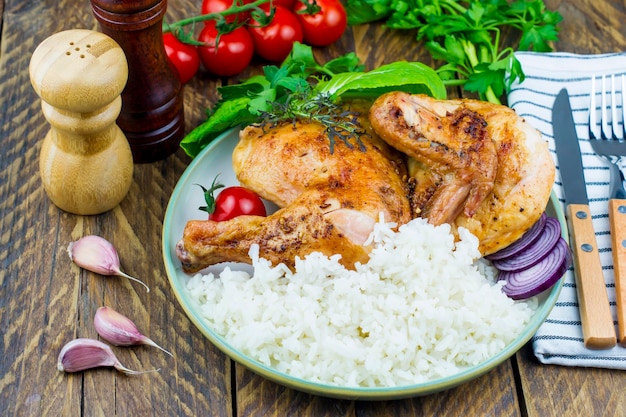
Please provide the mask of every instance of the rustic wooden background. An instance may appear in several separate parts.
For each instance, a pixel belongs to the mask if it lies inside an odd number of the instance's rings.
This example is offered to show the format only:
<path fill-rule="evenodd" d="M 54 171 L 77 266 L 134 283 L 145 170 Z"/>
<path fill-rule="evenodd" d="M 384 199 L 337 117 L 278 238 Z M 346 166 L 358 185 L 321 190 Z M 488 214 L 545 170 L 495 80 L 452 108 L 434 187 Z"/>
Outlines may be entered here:
<path fill-rule="evenodd" d="M 538 365 L 527 346 L 511 360 L 473 382 L 436 395 L 395 401 L 371 402 L 328 399 L 290 390 L 268 381 L 233 363 L 213 346 L 190 323 L 170 289 L 161 258 L 161 231 L 165 209 L 172 190 L 190 160 L 181 150 L 164 161 L 135 166 L 134 181 L 128 197 L 113 211 L 99 216 L 74 216 L 60 211 L 47 200 L 38 175 L 38 156 L 41 142 L 48 129 L 40 109 L 40 103 L 30 84 L 27 69 L 31 54 L 41 41 L 57 31 L 75 28 L 99 29 L 87 0 L 7 0 L 0 3 L 2 30 L 0 41 L 0 317 L 0 414 L 22 416 L 147 416 L 403 416 L 626 416 L 626 377 L 620 372 L 596 369 L 575 369 Z M 56 371 L 57 354 L 64 343 L 76 337 L 98 337 L 91 322 L 96 309 L 105 304 L 126 312 L 147 335 L 173 353 L 175 359 L 149 347 L 115 350 L 122 363 L 133 369 L 161 368 L 161 372 L 129 378 L 107 369 L 69 375 Z M 624 1 L 546 0 L 547 5 L 564 16 L 557 50 L 581 53 L 626 51 L 626 5 Z M 390 31 L 379 25 L 351 28 L 335 46 L 317 52 L 322 61 L 353 49 L 369 68 L 400 59 L 431 62 L 411 32 Z M 152 292 L 121 278 L 104 278 L 80 270 L 70 263 L 65 250 L 69 242 L 87 234 L 98 234 L 116 243 L 125 271 L 147 282 Z M 222 82 L 202 72 L 185 87 L 186 124 L 189 130 L 204 120 L 205 109 L 216 100 L 215 88 Z M 170 0 L 167 18 L 174 21 L 198 12 L 200 1 Z M 245 77 L 261 69 L 258 63 L 240 77 Z"/>

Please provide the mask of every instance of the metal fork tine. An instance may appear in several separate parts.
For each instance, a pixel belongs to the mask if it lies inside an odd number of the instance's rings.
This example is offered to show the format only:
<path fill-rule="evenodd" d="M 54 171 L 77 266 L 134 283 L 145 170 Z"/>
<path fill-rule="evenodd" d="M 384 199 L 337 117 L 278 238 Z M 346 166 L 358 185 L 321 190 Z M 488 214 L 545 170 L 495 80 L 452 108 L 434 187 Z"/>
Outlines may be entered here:
<path fill-rule="evenodd" d="M 620 129 L 619 126 L 620 118 L 618 114 L 618 107 L 619 107 L 616 90 L 615 76 L 613 73 L 611 76 L 611 113 L 612 133 L 612 137 L 622 142 L 624 138 L 624 133 L 623 129 Z"/>
<path fill-rule="evenodd" d="M 596 131 L 597 125 L 596 102 L 596 78 L 594 74 L 592 76 L 589 111 L 589 125 L 590 139 L 596 139 L 598 136 Z"/>
<path fill-rule="evenodd" d="M 611 137 L 615 138 L 614 134 L 619 130 L 617 127 L 617 107 L 615 89 L 615 78 L 613 74 L 611 76 L 611 96 L 610 94 L 611 101 L 610 105 L 611 113 L 611 126 L 612 132 Z"/>
<path fill-rule="evenodd" d="M 606 79 L 605 75 L 602 75 L 601 82 L 602 87 L 601 92 L 601 110 L 600 108 L 601 114 L 601 137 L 603 140 L 607 140 L 611 138 L 611 132 L 609 132 L 609 128 L 607 110 L 607 96 Z"/>
<path fill-rule="evenodd" d="M 626 138 L 626 75 L 622 73 L 622 136 L 625 140 Z"/>

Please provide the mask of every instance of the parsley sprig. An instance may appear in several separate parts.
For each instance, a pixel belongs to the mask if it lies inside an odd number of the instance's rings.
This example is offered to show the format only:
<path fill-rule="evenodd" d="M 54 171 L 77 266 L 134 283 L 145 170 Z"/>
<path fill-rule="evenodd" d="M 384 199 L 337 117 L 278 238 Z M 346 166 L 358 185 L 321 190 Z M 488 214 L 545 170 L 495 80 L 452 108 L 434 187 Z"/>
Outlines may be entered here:
<path fill-rule="evenodd" d="M 514 56 L 515 46 L 502 47 L 502 29 L 518 30 L 522 34 L 517 49 L 541 52 L 551 51 L 550 42 L 558 40 L 558 24 L 562 19 L 560 13 L 548 10 L 542 0 L 472 0 L 468 1 L 450 0 L 346 0 L 350 25 L 380 20 L 384 20 L 387 27 L 398 29 L 417 29 L 417 40 L 422 41 L 433 57 L 445 63 L 437 70 L 447 86 L 462 86 L 466 91 L 478 93 L 481 99 L 500 104 L 500 97 L 516 80 L 523 81 L 524 75 L 520 63 Z"/>

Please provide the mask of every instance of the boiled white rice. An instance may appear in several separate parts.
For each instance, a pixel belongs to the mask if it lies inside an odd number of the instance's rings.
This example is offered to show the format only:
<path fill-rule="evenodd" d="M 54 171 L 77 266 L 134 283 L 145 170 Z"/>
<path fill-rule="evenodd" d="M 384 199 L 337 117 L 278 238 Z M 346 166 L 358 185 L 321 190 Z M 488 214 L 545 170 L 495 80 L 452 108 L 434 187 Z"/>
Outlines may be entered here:
<path fill-rule="evenodd" d="M 211 328 L 235 348 L 264 364 L 292 376 L 315 382 L 350 387 L 390 387 L 414 384 L 452 375 L 469 366 L 476 365 L 498 353 L 521 333 L 536 309 L 536 299 L 516 303 L 504 295 L 491 267 L 480 261 L 477 238 L 464 229 L 460 231 L 461 240 L 455 244 L 448 224 L 435 227 L 418 218 L 394 231 L 395 224 L 378 222 L 370 239 L 374 247 L 369 262 L 349 271 L 338 263 L 339 255 L 328 258 L 317 252 L 297 260 L 295 273 L 282 265 L 274 266 L 258 256 L 258 246 L 250 250 L 255 275 L 226 268 L 219 274 L 197 274 L 188 281 L 187 290 Z"/>

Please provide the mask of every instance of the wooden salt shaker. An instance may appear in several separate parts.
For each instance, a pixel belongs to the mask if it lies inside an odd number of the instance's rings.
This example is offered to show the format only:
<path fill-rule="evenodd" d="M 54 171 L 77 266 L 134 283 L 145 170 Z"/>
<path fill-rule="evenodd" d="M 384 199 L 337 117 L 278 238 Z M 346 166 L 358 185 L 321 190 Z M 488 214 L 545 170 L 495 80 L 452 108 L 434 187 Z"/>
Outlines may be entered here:
<path fill-rule="evenodd" d="M 133 154 L 135 162 L 150 162 L 163 159 L 176 151 L 184 135 L 183 89 L 177 75 L 168 60 L 163 43 L 162 34 L 162 21 L 166 10 L 167 0 L 91 0 L 93 14 L 99 22 L 102 32 L 114 39 L 122 48 L 127 58 L 129 69 L 129 77 L 128 82 L 122 94 L 122 110 L 117 122 L 128 138 Z"/>
<path fill-rule="evenodd" d="M 68 212 L 81 215 L 99 214 L 114 208 L 123 200 L 132 183 L 133 167 L 132 153 L 125 135 L 115 123 L 121 108 L 121 93 L 127 81 L 128 71 L 124 53 L 117 43 L 104 34 L 89 30 L 75 29 L 57 33 L 44 40 L 36 49 L 31 58 L 29 69 L 32 86 L 42 100 L 42 112 L 51 126 L 43 142 L 40 157 L 40 173 L 45 191 L 55 205 Z"/>

